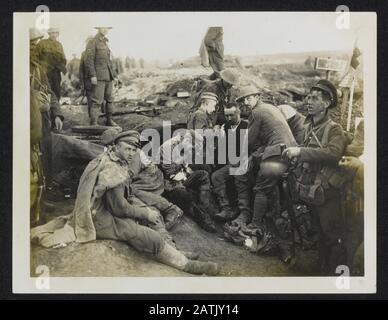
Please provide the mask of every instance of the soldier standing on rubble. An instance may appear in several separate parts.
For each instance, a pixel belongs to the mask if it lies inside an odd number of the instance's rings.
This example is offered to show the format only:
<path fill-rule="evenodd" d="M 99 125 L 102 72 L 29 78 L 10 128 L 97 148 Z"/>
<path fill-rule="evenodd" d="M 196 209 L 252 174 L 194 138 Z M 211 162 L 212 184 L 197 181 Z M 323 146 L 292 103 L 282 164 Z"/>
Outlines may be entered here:
<path fill-rule="evenodd" d="M 201 51 L 205 49 L 208 57 L 208 62 L 213 70 L 213 74 L 209 76 L 209 79 L 214 80 L 220 77 L 220 73 L 224 68 L 224 56 L 223 33 L 223 27 L 209 27 L 202 44 L 206 48 L 201 47 Z M 201 52 L 201 56 L 202 55 L 206 54 Z"/>
<path fill-rule="evenodd" d="M 290 147 L 283 152 L 289 159 L 298 158 L 299 165 L 296 172 L 298 177 L 297 185 L 300 199 L 309 204 L 313 220 L 319 233 L 319 261 L 322 275 L 335 275 L 337 266 L 346 264 L 346 254 L 344 234 L 344 223 L 341 208 L 341 189 L 346 181 L 346 177 L 339 170 L 338 164 L 345 151 L 346 139 L 343 131 L 340 125 L 332 121 L 329 114 L 329 109 L 337 107 L 337 91 L 334 85 L 328 80 L 319 80 L 311 89 L 306 99 L 308 114 L 305 122 L 306 126 L 303 147 Z"/>
<path fill-rule="evenodd" d="M 59 28 L 49 28 L 48 31 L 49 38 L 41 40 L 38 44 L 37 50 L 39 58 L 47 76 L 51 89 L 55 94 L 58 101 L 60 101 L 61 85 L 61 71 L 64 75 L 67 73 L 66 64 L 66 59 L 63 48 L 61 43 L 57 40 L 59 36 Z"/>
<path fill-rule="evenodd" d="M 90 81 L 92 86 L 91 97 L 92 104 L 90 112 L 90 125 L 98 125 L 99 111 L 104 100 L 106 101 L 106 125 L 111 126 L 119 126 L 113 121 L 112 116 L 114 111 L 113 102 L 113 81 L 116 77 L 117 73 L 113 66 L 110 49 L 107 44 L 108 40 L 106 36 L 111 27 L 95 27 L 98 31 L 95 37 L 88 42 L 86 50 L 85 61 L 87 75 L 90 76 Z"/>

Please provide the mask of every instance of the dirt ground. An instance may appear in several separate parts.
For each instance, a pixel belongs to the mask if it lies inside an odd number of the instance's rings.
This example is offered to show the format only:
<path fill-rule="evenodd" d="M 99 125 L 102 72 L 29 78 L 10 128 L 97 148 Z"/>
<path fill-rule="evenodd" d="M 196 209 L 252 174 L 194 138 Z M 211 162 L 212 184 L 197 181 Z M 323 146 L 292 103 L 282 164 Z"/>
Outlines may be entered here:
<path fill-rule="evenodd" d="M 63 248 L 47 249 L 33 244 L 31 250 L 31 276 L 35 275 L 36 266 L 45 265 L 49 267 L 51 276 L 62 277 L 72 276 L 77 277 L 99 276 L 103 277 L 122 276 L 149 276 L 160 277 L 167 276 L 186 277 L 191 275 L 155 261 L 152 257 L 138 252 L 125 243 L 111 240 L 98 240 L 83 244 L 72 243 Z M 260 256 L 229 242 L 223 238 L 220 225 L 216 234 L 211 234 L 203 230 L 188 217 L 183 217 L 182 221 L 171 231 L 177 246 L 180 250 L 195 252 L 199 253 L 199 260 L 218 262 L 221 267 L 220 276 L 250 276 L 254 277 L 269 276 L 316 276 L 316 251 L 297 251 L 297 262 L 291 266 L 283 263 L 275 256 Z M 71 213 L 75 200 L 68 200 L 58 203 L 55 215 Z"/>
<path fill-rule="evenodd" d="M 101 240 L 83 244 L 74 243 L 62 248 L 54 249 L 47 249 L 32 245 L 31 250 L 31 275 L 35 274 L 36 265 L 48 265 L 53 276 L 192 276 L 188 274 L 156 262 L 151 257 L 138 253 L 123 242 Z M 285 265 L 275 256 L 260 256 L 224 240 L 220 224 L 217 234 L 210 234 L 200 228 L 190 219 L 185 217 L 171 232 L 179 249 L 200 253 L 200 260 L 208 260 L 218 262 L 221 267 L 220 276 L 310 276 L 317 275 L 317 251 L 305 251 L 297 250 L 297 262 L 292 265 Z M 143 99 L 150 94 L 165 90 L 167 85 L 178 80 L 187 79 L 191 81 L 204 70 L 172 71 L 163 73 L 157 76 L 146 74 L 135 79 L 128 80 L 127 86 L 116 91 L 116 97 L 132 99 L 139 98 Z M 113 119 L 125 130 L 135 128 L 140 131 L 145 128 L 149 128 L 161 126 L 163 120 L 170 120 L 173 124 L 186 122 L 187 113 L 190 107 L 190 98 L 188 99 L 179 99 L 178 103 L 165 106 L 159 115 L 149 116 L 134 114 L 118 116 Z M 63 105 L 62 109 L 65 117 L 63 133 L 71 134 L 71 126 L 88 124 L 87 105 Z M 74 199 L 67 200 L 59 199 L 46 215 L 50 217 L 71 213 L 74 204 Z M 282 81 L 299 82 L 300 86 L 305 86 L 311 79 L 300 81 L 302 76 L 290 73 L 282 74 Z M 257 75 L 253 73 L 248 75 L 252 79 Z M 263 74 L 271 72 L 262 69 Z M 271 85 L 272 78 L 266 81 Z"/>

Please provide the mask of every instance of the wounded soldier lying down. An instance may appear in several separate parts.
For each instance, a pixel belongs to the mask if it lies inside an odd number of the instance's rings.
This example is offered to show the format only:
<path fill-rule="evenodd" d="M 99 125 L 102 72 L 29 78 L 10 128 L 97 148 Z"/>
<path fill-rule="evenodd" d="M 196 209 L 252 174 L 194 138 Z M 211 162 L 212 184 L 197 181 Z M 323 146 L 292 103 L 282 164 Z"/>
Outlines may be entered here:
<path fill-rule="evenodd" d="M 189 260 L 184 254 L 167 241 L 160 231 L 163 220 L 158 210 L 148 206 L 131 194 L 129 183 L 130 178 L 128 164 L 132 157 L 138 152 L 139 134 L 135 131 L 127 131 L 117 135 L 114 141 L 114 145 L 89 163 L 81 177 L 74 210 L 69 216 L 57 218 L 45 225 L 37 227 L 31 230 L 31 237 L 42 245 L 48 247 L 61 243 L 74 241 L 81 242 L 86 242 L 98 239 L 108 239 L 124 241 L 139 251 L 154 255 L 157 260 L 165 264 L 190 273 L 198 274 L 217 275 L 219 266 L 215 263 Z"/>

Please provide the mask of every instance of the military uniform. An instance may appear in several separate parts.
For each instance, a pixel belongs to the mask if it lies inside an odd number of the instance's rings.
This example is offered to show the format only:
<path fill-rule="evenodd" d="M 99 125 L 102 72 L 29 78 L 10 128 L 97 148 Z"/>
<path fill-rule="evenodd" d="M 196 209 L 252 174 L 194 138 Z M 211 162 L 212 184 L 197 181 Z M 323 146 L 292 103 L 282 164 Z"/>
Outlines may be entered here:
<path fill-rule="evenodd" d="M 198 109 L 200 105 L 201 95 L 204 92 L 209 92 L 213 93 L 217 95 L 218 101 L 216 113 L 213 117 L 212 121 L 214 125 L 223 125 L 226 121 L 224 114 L 224 109 L 227 104 L 232 101 L 232 96 L 230 90 L 224 86 L 222 79 L 218 79 L 213 81 L 207 82 L 200 90 L 195 97 L 194 106 L 193 104 L 192 112 Z"/>
<path fill-rule="evenodd" d="M 232 182 L 234 185 L 237 192 L 238 207 L 241 214 L 249 215 L 250 209 L 250 197 L 249 186 L 244 179 L 240 179 L 241 175 L 230 175 L 231 164 L 229 163 L 220 168 L 212 174 L 211 178 L 214 192 L 218 197 L 219 203 L 222 211 L 231 212 L 231 208 L 227 193 L 227 186 L 228 182 Z M 236 145 L 234 150 L 236 157 L 240 157 L 240 145 L 242 130 L 247 130 L 248 123 L 242 119 L 239 124 L 233 128 L 227 122 L 224 127 L 225 132 L 226 154 L 226 158 L 228 161 L 228 157 L 231 150 L 228 149 L 228 138 L 229 140 L 228 132 L 234 132 Z M 220 218 L 230 218 L 226 216 L 224 217 L 219 215 Z"/>
<path fill-rule="evenodd" d="M 213 123 L 211 117 L 205 112 L 201 110 L 196 110 L 196 111 L 189 114 L 187 122 L 187 128 L 191 130 L 192 129 L 201 129 L 203 130 L 208 129 L 212 129 L 213 127 Z"/>
<path fill-rule="evenodd" d="M 88 113 L 90 118 L 90 111 L 92 107 L 92 101 L 91 97 L 92 91 L 91 76 L 88 72 L 87 67 L 86 69 L 85 59 L 86 51 L 83 51 L 81 55 L 79 70 L 79 76 L 80 82 L 82 86 L 87 99 Z"/>
<path fill-rule="evenodd" d="M 93 77 L 97 77 L 97 85 L 92 85 L 91 96 L 92 107 L 91 110 L 92 115 L 91 119 L 94 125 L 97 123 L 98 115 L 100 107 L 105 99 L 106 103 L 106 110 L 107 120 L 109 121 L 114 111 L 113 106 L 113 81 L 116 76 L 116 72 L 113 66 L 111 58 L 111 51 L 107 44 L 108 40 L 106 37 L 98 33 L 93 39 L 88 42 L 86 49 L 85 61 L 86 71 L 86 75 L 91 78 Z"/>
<path fill-rule="evenodd" d="M 78 77 L 79 75 L 80 61 L 81 60 L 75 57 L 68 63 L 68 76 L 71 81 L 73 77 Z"/>
<path fill-rule="evenodd" d="M 287 147 L 296 146 L 296 142 L 288 124 L 280 110 L 272 105 L 259 102 L 253 109 L 248 121 L 248 152 L 254 159 L 260 159 L 266 148 L 283 144 Z M 274 188 L 278 182 L 278 179 L 265 177 L 260 170 L 256 173 L 256 180 L 254 188 L 255 193 L 252 224 L 260 226 L 263 218 L 267 212 L 268 208 L 268 199 Z M 249 181 L 249 171 L 248 174 L 244 175 L 247 182 Z M 253 166 L 254 171 L 258 168 Z M 281 159 L 279 154 L 277 160 Z"/>
<path fill-rule="evenodd" d="M 345 180 L 339 171 L 338 164 L 344 153 L 346 143 L 346 139 L 341 126 L 333 122 L 328 114 L 320 122 L 314 123 L 311 117 L 306 117 L 304 143 L 300 150 L 300 164 L 297 171 L 298 180 L 302 185 L 309 186 L 318 184 L 324 188 L 324 202 L 321 204 L 310 204 L 313 221 L 319 233 L 319 254 L 321 271 L 325 274 L 335 274 L 335 270 L 338 265 L 346 264 L 346 252 L 344 242 L 344 220 L 341 210 L 341 188 Z M 304 191 L 300 189 L 300 193 Z"/>
<path fill-rule="evenodd" d="M 45 69 L 35 60 L 37 57 L 38 52 L 33 52 L 30 54 L 35 56 L 30 63 L 31 82 L 31 91 L 44 93 L 48 100 L 44 103 L 40 102 L 39 104 L 41 117 L 41 130 L 40 147 L 42 154 L 43 169 L 46 182 L 49 185 L 52 181 L 53 170 L 52 157 L 52 139 L 51 132 L 55 118 L 58 117 L 63 121 L 64 117 L 60 109 L 60 106 L 56 94 L 51 90 L 50 83 L 44 71 Z"/>
<path fill-rule="evenodd" d="M 44 39 L 39 42 L 37 46 L 38 53 L 38 57 L 41 62 L 41 64 L 46 73 L 51 89 L 55 94 L 59 102 L 61 95 L 61 72 L 66 74 L 66 59 L 62 45 L 58 40 L 48 39 Z"/>
<path fill-rule="evenodd" d="M 224 68 L 224 55 L 223 36 L 223 32 L 222 27 L 210 27 L 204 39 L 204 43 L 206 47 L 208 53 L 209 63 L 212 68 L 214 72 L 211 76 L 212 80 L 213 79 L 217 78 L 217 74 L 219 74 Z"/>
<path fill-rule="evenodd" d="M 210 218 L 208 211 L 209 207 L 210 185 L 210 180 L 208 172 L 205 170 L 196 170 L 190 173 L 187 172 L 187 167 L 184 163 L 180 164 L 175 162 L 173 156 L 173 150 L 181 141 L 173 137 L 172 139 L 166 141 L 160 148 L 160 167 L 164 175 L 165 181 L 165 191 L 164 196 L 170 201 L 175 204 L 190 215 L 206 230 L 211 232 L 215 232 L 215 228 L 214 224 Z M 178 173 L 185 174 L 186 180 L 177 181 L 174 178 Z"/>

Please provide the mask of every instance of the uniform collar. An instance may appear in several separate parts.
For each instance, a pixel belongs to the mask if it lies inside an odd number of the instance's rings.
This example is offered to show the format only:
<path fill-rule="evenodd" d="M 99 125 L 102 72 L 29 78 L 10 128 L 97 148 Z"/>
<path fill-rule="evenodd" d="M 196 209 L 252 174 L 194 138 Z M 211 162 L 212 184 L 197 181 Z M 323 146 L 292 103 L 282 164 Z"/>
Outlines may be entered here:
<path fill-rule="evenodd" d="M 113 162 L 117 162 L 121 164 L 122 165 L 128 165 L 128 163 L 127 161 L 120 158 L 113 149 L 114 148 L 109 148 L 107 152 L 107 153 L 109 157 Z"/>
<path fill-rule="evenodd" d="M 96 35 L 97 39 L 98 39 L 102 41 L 107 42 L 109 41 L 109 39 L 103 35 L 99 33 Z"/>
<path fill-rule="evenodd" d="M 321 124 L 325 123 L 330 120 L 330 116 L 328 111 L 327 110 L 325 117 L 323 117 L 320 121 L 316 122 L 313 121 L 313 117 L 310 115 L 307 116 L 305 120 L 305 124 L 309 124 L 315 127 L 318 126 L 323 125 Z"/>

